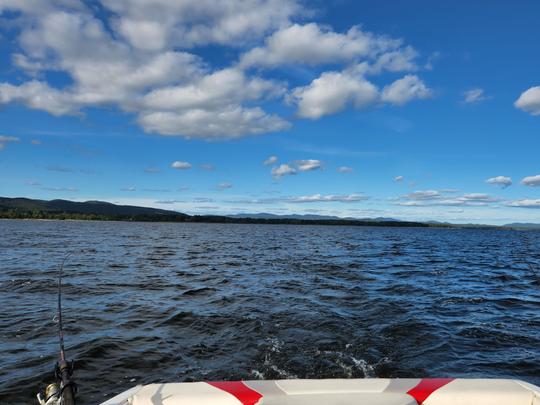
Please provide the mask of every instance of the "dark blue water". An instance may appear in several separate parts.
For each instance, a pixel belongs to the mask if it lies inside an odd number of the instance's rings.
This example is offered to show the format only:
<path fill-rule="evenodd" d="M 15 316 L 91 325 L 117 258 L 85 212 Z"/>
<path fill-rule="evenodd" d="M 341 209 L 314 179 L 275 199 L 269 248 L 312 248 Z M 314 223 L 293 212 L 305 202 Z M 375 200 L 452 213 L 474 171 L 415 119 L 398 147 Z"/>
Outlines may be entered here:
<path fill-rule="evenodd" d="M 434 376 L 519 378 L 540 385 L 540 232 L 481 230 L 263 225 L 32 221 L 0 221 L 0 289 L 2 308 L 0 315 L 0 404 L 31 403 L 35 391 L 51 379 L 57 351 L 55 314 L 57 268 L 67 251 L 76 252 L 67 264 L 64 294 L 66 344 L 69 358 L 75 358 L 82 404 L 94 404 L 132 385 L 151 382 L 231 379 L 351 377 L 405 377 Z"/>

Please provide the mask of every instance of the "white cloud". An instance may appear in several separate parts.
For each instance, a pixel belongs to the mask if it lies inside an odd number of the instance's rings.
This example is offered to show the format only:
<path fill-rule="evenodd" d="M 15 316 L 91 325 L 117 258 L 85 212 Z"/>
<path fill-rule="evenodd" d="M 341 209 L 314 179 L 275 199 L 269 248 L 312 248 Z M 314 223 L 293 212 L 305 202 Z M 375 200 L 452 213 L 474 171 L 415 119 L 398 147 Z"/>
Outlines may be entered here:
<path fill-rule="evenodd" d="M 42 143 L 42 141 L 40 140 L 33 139 L 35 140 L 31 140 L 31 144 L 34 145 L 41 145 Z"/>
<path fill-rule="evenodd" d="M 522 93 L 513 105 L 518 108 L 533 115 L 540 115 L 540 86 L 535 86 L 537 87 L 532 87 Z"/>
<path fill-rule="evenodd" d="M 408 75 L 384 87 L 380 95 L 375 85 L 365 79 L 366 65 L 357 65 L 352 68 L 341 72 L 326 72 L 306 86 L 294 88 L 288 98 L 289 102 L 298 106 L 297 115 L 302 118 L 317 119 L 323 116 L 338 113 L 350 105 L 357 109 L 361 109 L 380 101 L 398 105 L 403 105 L 415 99 L 425 99 L 432 96 L 432 91 L 415 75 Z"/>
<path fill-rule="evenodd" d="M 157 50 L 166 47 L 190 47 L 199 45 L 216 44 L 231 46 L 243 45 L 259 38 L 268 32 L 289 24 L 290 18 L 302 11 L 295 0 L 231 0 L 227 1 L 201 0 L 184 0 L 180 1 L 158 0 L 127 0 L 123 1 L 111 0 L 102 0 L 103 4 L 118 15 L 115 25 L 119 31 L 134 47 L 145 50 Z"/>
<path fill-rule="evenodd" d="M 303 160 L 297 160 L 291 163 L 286 164 L 282 164 L 278 166 L 272 168 L 271 173 L 274 178 L 278 179 L 286 175 L 294 175 L 299 173 L 317 170 L 322 169 L 324 163 L 319 160 L 313 159 L 307 159 Z M 274 162 L 277 162 L 277 157 Z M 265 163 L 269 160 L 269 158 Z"/>
<path fill-rule="evenodd" d="M 415 61 L 418 55 L 417 51 L 413 47 L 408 46 L 404 48 L 386 52 L 380 55 L 375 63 L 370 67 L 369 72 L 374 74 L 379 73 L 385 70 L 390 72 L 413 71 L 417 70 L 418 68 Z"/>
<path fill-rule="evenodd" d="M 282 164 L 278 166 L 273 168 L 272 167 L 271 173 L 274 178 L 278 179 L 284 176 L 289 175 L 293 175 L 297 174 L 297 170 L 289 165 L 287 164 Z"/>
<path fill-rule="evenodd" d="M 250 101 L 257 100 L 268 95 L 278 95 L 284 92 L 278 84 L 259 78 L 247 78 L 242 71 L 232 68 L 227 68 L 202 76 L 197 80 L 178 86 L 161 88 L 148 93 L 143 100 L 144 108 L 151 110 L 160 110 L 173 111 L 194 109 L 219 110 L 232 103 L 238 104 L 244 101 Z"/>
<path fill-rule="evenodd" d="M 357 72 L 353 71 L 346 71 L 342 72 L 326 72 L 306 86 L 294 88 L 289 99 L 298 106 L 297 115 L 302 118 L 317 119 L 323 116 L 336 113 L 351 105 L 358 109 L 360 109 L 376 102 L 378 98 L 378 91 L 376 87 Z"/>
<path fill-rule="evenodd" d="M 397 80 L 391 84 L 384 87 L 381 96 L 382 101 L 397 105 L 403 105 L 410 101 L 417 99 L 424 99 L 432 97 L 432 92 L 417 75 L 407 75 L 402 78 Z"/>
<path fill-rule="evenodd" d="M 299 160 L 295 161 L 296 167 L 299 172 L 302 172 L 316 170 L 322 168 L 322 162 L 319 160 L 311 159 L 307 159 L 309 160 Z"/>
<path fill-rule="evenodd" d="M 218 189 L 222 190 L 229 189 L 233 187 L 233 184 L 228 182 L 222 182 L 217 185 Z"/>
<path fill-rule="evenodd" d="M 13 142 L 19 142 L 20 140 L 19 138 L 11 136 L 0 135 L 0 150 L 1 150 L 5 149 L 5 145 L 8 143 Z"/>
<path fill-rule="evenodd" d="M 17 85 L 0 82 L 0 104 L 18 103 L 34 109 L 44 110 L 54 115 L 79 114 L 87 107 L 113 106 L 137 115 L 139 124 L 148 132 L 192 138 L 231 138 L 284 130 L 291 125 L 277 115 L 269 115 L 258 106 L 245 107 L 245 103 L 255 104 L 283 93 L 282 85 L 256 77 L 250 78 L 238 69 L 229 68 L 213 71 L 197 56 L 178 49 L 164 38 L 158 39 L 161 21 L 152 19 L 157 15 L 167 15 L 179 30 L 182 23 L 177 19 L 201 18 L 199 29 L 209 23 L 202 17 L 212 13 L 214 23 L 218 21 L 236 24 L 231 30 L 238 30 L 238 40 L 253 29 L 265 31 L 262 24 L 249 28 L 255 19 L 264 18 L 264 12 L 281 15 L 295 3 L 285 0 L 260 0 L 234 1 L 213 6 L 209 1 L 184 1 L 180 4 L 158 0 L 142 3 L 136 0 L 125 2 L 106 2 L 116 14 L 107 31 L 102 21 L 93 15 L 90 8 L 74 11 L 51 5 L 41 13 L 25 15 L 19 39 L 22 52 L 14 56 L 14 62 L 32 76 L 47 71 L 62 71 L 72 78 L 72 84 L 61 89 L 52 87 L 46 82 L 33 80 Z M 143 9 L 147 11 L 137 16 L 137 31 L 130 26 L 130 15 L 140 13 Z M 184 21 L 193 35 L 198 29 L 194 21 Z M 213 41 L 211 32 L 204 40 L 202 31 L 198 31 L 199 39 L 207 44 Z M 252 20 L 242 22 L 252 11 L 258 13 Z M 283 6 L 278 10 L 272 10 L 278 5 Z"/>
<path fill-rule="evenodd" d="M 397 182 L 402 182 L 404 180 L 404 176 L 399 175 L 399 176 L 394 177 L 394 181 Z"/>
<path fill-rule="evenodd" d="M 197 109 L 188 110 L 181 113 L 159 111 L 147 113 L 140 116 L 138 123 L 148 132 L 154 132 L 159 134 L 172 136 L 179 135 L 189 138 L 198 138 L 214 140 L 239 138 L 248 135 L 254 135 L 287 130 L 291 125 L 276 115 L 269 115 L 259 108 L 245 108 L 235 105 L 226 107 L 223 111 L 212 111 Z"/>
<path fill-rule="evenodd" d="M 470 193 L 455 197 L 448 196 L 447 194 L 452 194 L 456 192 L 456 190 L 449 189 L 451 190 L 434 190 L 416 191 L 398 198 L 398 205 L 405 206 L 418 206 L 422 207 L 431 206 L 486 206 L 500 201 L 500 199 L 483 193 Z"/>
<path fill-rule="evenodd" d="M 205 170 L 210 171 L 211 171 L 215 170 L 215 166 L 214 165 L 209 163 L 204 163 L 206 164 L 201 164 L 200 167 Z"/>
<path fill-rule="evenodd" d="M 129 187 L 121 188 L 121 191 L 129 192 L 133 192 L 136 191 L 136 188 L 132 186 Z"/>
<path fill-rule="evenodd" d="M 436 199 L 441 197 L 441 195 L 439 191 L 433 190 L 427 190 L 423 191 L 415 191 L 412 193 L 406 195 L 405 197 L 412 200 L 419 200 Z"/>
<path fill-rule="evenodd" d="M 484 90 L 480 88 L 476 88 L 468 90 L 464 94 L 464 102 L 469 104 L 476 103 L 487 100 L 489 98 L 484 94 Z"/>
<path fill-rule="evenodd" d="M 344 33 L 338 33 L 313 23 L 301 25 L 293 23 L 293 18 L 310 14 L 299 0 L 234 0 L 218 2 L 211 0 L 124 0 L 101 0 L 100 4 L 65 0 L 0 0 L 0 10 L 15 11 L 17 31 L 16 49 L 10 59 L 14 68 L 31 78 L 19 84 L 0 82 L 0 106 L 15 103 L 58 116 L 83 114 L 86 108 L 115 108 L 135 116 L 137 122 L 147 133 L 209 140 L 228 139 L 287 130 L 291 124 L 279 115 L 265 111 L 264 107 L 271 98 L 280 100 L 285 93 L 296 106 L 298 117 L 314 119 L 338 112 L 349 106 L 359 109 L 381 101 L 378 89 L 364 76 L 389 71 L 415 71 L 418 52 L 401 40 L 366 32 L 355 26 Z M 284 63 L 341 65 L 334 71 L 324 72 L 309 84 L 288 91 L 285 84 L 259 77 L 243 68 L 251 66 L 276 66 Z M 220 46 L 224 53 L 236 54 L 229 48 L 246 49 L 238 64 L 213 67 L 203 59 L 195 48 L 207 45 Z M 400 104 L 416 98 L 425 98 L 430 90 L 415 76 L 417 81 L 399 92 L 394 82 L 387 92 L 400 94 L 387 98 L 391 103 Z M 69 79 L 63 87 L 56 87 L 46 80 L 50 72 L 63 74 Z M 269 34 L 263 45 L 253 48 Z"/>
<path fill-rule="evenodd" d="M 539 175 L 529 176 L 522 179 L 521 182 L 523 185 L 530 186 L 540 186 L 540 173 Z"/>
<path fill-rule="evenodd" d="M 490 184 L 495 185 L 501 186 L 502 188 L 506 188 L 512 185 L 512 180 L 510 177 L 504 176 L 495 176 L 497 177 L 493 177 L 486 180 L 486 183 Z"/>
<path fill-rule="evenodd" d="M 284 64 L 304 64 L 309 65 L 332 64 L 363 60 L 370 60 L 372 65 L 371 70 L 378 72 L 382 70 L 396 71 L 415 70 L 416 66 L 413 60 L 417 57 L 417 53 L 412 47 L 403 47 L 402 41 L 362 31 L 359 27 L 354 26 L 345 33 L 338 33 L 314 23 L 309 23 L 304 25 L 294 24 L 275 32 L 265 40 L 265 46 L 255 48 L 242 55 L 240 65 L 244 67 L 256 66 L 273 67 Z"/>
<path fill-rule="evenodd" d="M 352 167 L 344 166 L 342 166 L 338 168 L 338 172 L 341 173 L 352 173 L 354 171 Z"/>
<path fill-rule="evenodd" d="M 275 164 L 278 162 L 278 157 L 276 156 L 271 156 L 262 163 L 266 166 L 267 166 Z"/>
<path fill-rule="evenodd" d="M 369 197 L 357 194 L 343 195 L 331 195 L 313 194 L 315 195 L 301 196 L 288 198 L 286 201 L 297 203 L 304 203 L 327 202 L 355 202 L 367 200 Z"/>
<path fill-rule="evenodd" d="M 33 109 L 43 110 L 48 112 L 53 115 L 57 116 L 69 114 L 75 114 L 78 110 L 78 106 L 73 101 L 72 95 L 63 92 L 50 87 L 48 84 L 34 80 L 18 86 L 12 85 L 8 83 L 0 83 L 0 104 L 19 103 Z"/>
<path fill-rule="evenodd" d="M 523 199 L 521 200 L 516 200 L 508 202 L 506 205 L 512 207 L 529 208 L 533 208 L 540 209 L 540 199 Z"/>
<path fill-rule="evenodd" d="M 175 161 L 171 164 L 171 168 L 182 170 L 189 169 L 193 166 L 188 162 L 180 161 Z"/>
<path fill-rule="evenodd" d="M 499 199 L 495 197 L 490 196 L 486 194 L 480 193 L 469 193 L 471 194 L 466 194 L 459 198 L 460 200 L 465 201 L 487 202 L 495 202 L 499 201 Z"/>

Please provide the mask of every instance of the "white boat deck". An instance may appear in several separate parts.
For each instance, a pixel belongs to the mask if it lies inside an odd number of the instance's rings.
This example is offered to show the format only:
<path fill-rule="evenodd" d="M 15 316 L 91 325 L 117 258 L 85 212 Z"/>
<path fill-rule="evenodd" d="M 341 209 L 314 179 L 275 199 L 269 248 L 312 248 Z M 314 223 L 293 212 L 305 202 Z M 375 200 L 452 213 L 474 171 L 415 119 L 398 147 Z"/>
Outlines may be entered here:
<path fill-rule="evenodd" d="M 101 405 L 422 405 L 540 405 L 540 388 L 518 380 L 492 379 L 328 379 L 326 380 L 287 380 L 265 381 L 179 383 L 155 384 L 135 387 L 109 400 Z"/>

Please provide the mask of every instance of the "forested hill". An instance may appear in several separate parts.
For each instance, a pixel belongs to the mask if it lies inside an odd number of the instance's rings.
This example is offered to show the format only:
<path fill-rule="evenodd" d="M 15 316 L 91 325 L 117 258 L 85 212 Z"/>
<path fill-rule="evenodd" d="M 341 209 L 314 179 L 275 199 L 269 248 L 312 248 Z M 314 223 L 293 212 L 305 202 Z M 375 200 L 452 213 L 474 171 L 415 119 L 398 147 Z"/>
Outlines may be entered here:
<path fill-rule="evenodd" d="M 190 216 L 174 211 L 126 205 L 118 205 L 106 202 L 96 201 L 77 202 L 65 200 L 54 200 L 48 201 L 23 198 L 4 198 L 0 197 L 0 216 L 6 218 L 67 219 L 81 219 L 124 220 L 128 219 L 135 220 L 153 220 L 157 221 L 176 220 L 182 220 Z"/>

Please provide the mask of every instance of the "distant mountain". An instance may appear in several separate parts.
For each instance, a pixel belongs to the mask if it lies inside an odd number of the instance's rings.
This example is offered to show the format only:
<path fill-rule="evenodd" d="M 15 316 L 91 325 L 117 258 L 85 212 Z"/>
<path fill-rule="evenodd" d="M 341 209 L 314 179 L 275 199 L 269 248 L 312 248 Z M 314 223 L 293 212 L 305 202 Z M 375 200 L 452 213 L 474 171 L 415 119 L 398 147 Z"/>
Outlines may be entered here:
<path fill-rule="evenodd" d="M 233 214 L 228 216 L 234 218 L 243 218 L 266 219 L 289 219 L 312 220 L 344 220 L 351 221 L 358 220 L 365 221 L 388 222 L 401 222 L 397 219 L 381 217 L 373 218 L 363 218 L 345 217 L 331 216 L 311 214 L 285 214 L 283 215 L 267 213 L 241 213 L 237 214 Z"/>
<path fill-rule="evenodd" d="M 517 229 L 540 229 L 540 224 L 536 223 L 510 223 L 503 226 L 505 227 Z"/>
<path fill-rule="evenodd" d="M 106 202 L 98 201 L 75 202 L 71 201 L 58 199 L 49 201 L 24 198 L 4 198 L 0 197 L 0 213 L 5 213 L 9 212 L 15 215 L 42 217 L 57 216 L 62 214 L 71 215 L 92 215 L 105 218 L 102 219 L 116 218 L 121 219 L 135 219 L 149 217 L 183 218 L 188 217 L 188 215 L 173 211 L 152 208 L 124 205 L 118 205 Z"/>
<path fill-rule="evenodd" d="M 267 219 L 292 219 L 315 220 L 335 220 L 346 219 L 335 216 L 329 216 L 309 214 L 298 214 L 280 215 L 268 213 L 241 213 L 229 215 L 229 217 L 234 218 L 244 218 Z"/>

